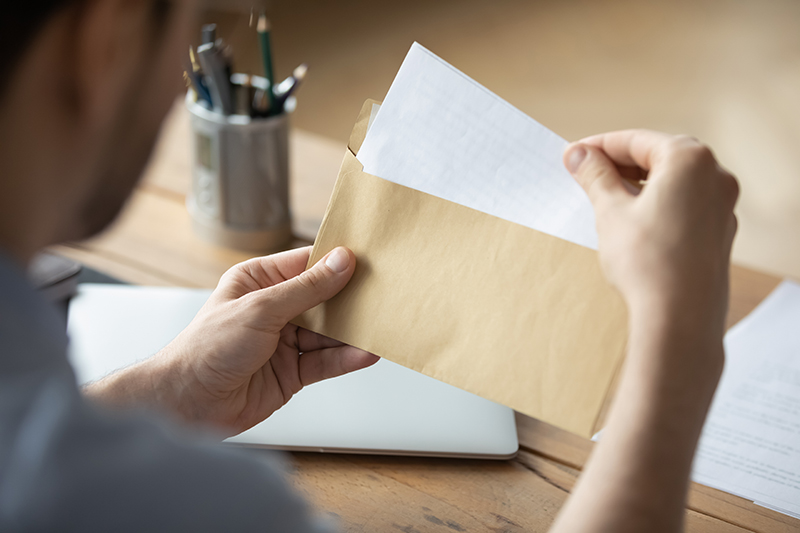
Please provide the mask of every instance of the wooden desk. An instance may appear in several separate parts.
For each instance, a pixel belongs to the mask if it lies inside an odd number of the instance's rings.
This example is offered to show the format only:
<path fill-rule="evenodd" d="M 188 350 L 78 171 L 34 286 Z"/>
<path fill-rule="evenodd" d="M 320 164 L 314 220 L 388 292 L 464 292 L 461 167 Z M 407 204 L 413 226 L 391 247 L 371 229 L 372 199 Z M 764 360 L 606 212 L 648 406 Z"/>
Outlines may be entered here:
<path fill-rule="evenodd" d="M 518 414 L 520 454 L 513 460 L 503 462 L 309 454 L 293 454 L 295 486 L 323 511 L 339 516 L 344 530 L 385 532 L 546 531 L 564 502 L 591 450 L 592 442 Z M 224 270 L 250 255 L 203 243 L 192 233 L 184 202 L 189 183 L 188 116 L 179 104 L 168 120 L 160 144 L 145 177 L 119 221 L 108 232 L 88 242 L 56 247 L 57 252 L 124 280 L 137 284 L 213 287 Z M 297 129 L 292 133 L 292 194 L 296 233 L 308 242 L 313 240 L 344 154 L 345 146 Z M 739 532 L 743 531 L 784 532 L 800 530 L 800 522 L 729 494 L 693 484 L 687 512 L 688 531 Z M 743 268 L 733 267 L 729 326 L 743 317 L 779 283 L 779 279 Z"/>

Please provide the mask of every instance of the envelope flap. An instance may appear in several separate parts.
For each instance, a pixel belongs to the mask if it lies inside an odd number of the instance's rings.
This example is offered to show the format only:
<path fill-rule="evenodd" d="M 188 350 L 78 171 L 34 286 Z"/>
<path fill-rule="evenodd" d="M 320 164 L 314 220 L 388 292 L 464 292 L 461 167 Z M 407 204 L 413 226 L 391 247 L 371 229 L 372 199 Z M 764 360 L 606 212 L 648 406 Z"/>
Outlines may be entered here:
<path fill-rule="evenodd" d="M 373 105 L 380 105 L 379 101 L 372 99 L 367 99 L 364 103 L 349 137 L 348 148 L 356 156 L 366 136 Z"/>
<path fill-rule="evenodd" d="M 356 156 L 366 136 L 373 105 L 380 105 L 380 101 L 372 99 L 367 99 L 363 104 L 350 135 L 346 152 L 342 163 L 328 204 L 316 239 L 307 266 L 308 269 L 316 262 L 315 258 L 319 251 L 320 240 L 319 236 L 325 233 L 325 229 L 330 219 L 330 213 L 336 202 L 342 180 L 342 176 L 352 171 L 362 171 L 363 167 L 355 156 Z"/>

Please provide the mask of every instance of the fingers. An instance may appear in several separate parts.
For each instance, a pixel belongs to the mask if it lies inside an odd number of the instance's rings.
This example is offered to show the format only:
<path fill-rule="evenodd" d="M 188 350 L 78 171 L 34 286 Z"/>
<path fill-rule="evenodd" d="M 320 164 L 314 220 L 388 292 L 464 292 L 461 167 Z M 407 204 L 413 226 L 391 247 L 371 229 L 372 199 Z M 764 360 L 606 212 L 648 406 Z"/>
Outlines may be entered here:
<path fill-rule="evenodd" d="M 623 184 L 623 179 L 614 163 L 598 147 L 576 143 L 571 145 L 565 150 L 563 158 L 566 167 L 586 192 L 595 208 L 606 202 L 622 200 L 631 196 Z"/>
<path fill-rule="evenodd" d="M 297 347 L 300 352 L 309 352 L 321 349 L 342 346 L 344 343 L 320 334 L 301 328 L 297 328 Z"/>
<path fill-rule="evenodd" d="M 626 166 L 616 165 L 619 172 L 622 177 L 630 182 L 634 183 L 638 183 L 647 179 L 648 177 L 648 171 L 645 170 L 637 166 Z"/>
<path fill-rule="evenodd" d="M 671 143 L 678 139 L 690 140 L 689 136 L 680 138 L 664 133 L 648 130 L 639 129 L 637 130 L 626 130 L 596 135 L 582 139 L 577 143 L 593 146 L 602 150 L 615 164 L 625 166 L 636 166 L 648 171 L 664 157 Z"/>
<path fill-rule="evenodd" d="M 311 253 L 311 247 L 307 246 L 266 256 L 254 258 L 239 264 L 236 268 L 250 276 L 260 284 L 259 288 L 266 288 L 296 276 L 305 270 Z"/>
<path fill-rule="evenodd" d="M 287 251 L 268 256 L 254 259 L 267 267 L 273 267 L 280 277 L 280 281 L 286 280 L 296 276 L 306 269 L 312 248 L 308 246 Z"/>
<path fill-rule="evenodd" d="M 633 183 L 644 178 L 651 180 L 682 175 L 689 176 L 692 170 L 707 168 L 719 169 L 713 154 L 708 147 L 702 144 L 695 138 L 684 135 L 673 135 L 647 130 L 626 130 L 590 136 L 570 145 L 565 152 L 564 161 L 568 168 L 575 168 L 578 161 L 579 146 L 585 147 L 591 153 L 590 147 L 600 151 L 616 168 L 617 174 L 629 180 Z M 648 173 L 656 167 L 661 169 L 670 168 L 679 172 L 666 172 Z M 581 181 L 581 175 L 572 172 L 588 192 L 586 181 Z M 623 182 L 630 193 L 637 194 L 628 184 Z M 710 171 L 708 175 L 719 175 Z"/>
<path fill-rule="evenodd" d="M 278 321 L 281 327 L 305 311 L 329 299 L 342 290 L 352 276 L 356 262 L 354 254 L 346 248 L 338 247 L 330 252 L 311 268 L 289 279 L 259 292 L 259 300 L 265 305 L 270 316 Z"/>
<path fill-rule="evenodd" d="M 302 385 L 306 386 L 323 380 L 332 378 L 365 368 L 374 364 L 380 359 L 378 356 L 351 346 L 344 345 L 305 353 L 300 356 L 299 363 L 299 373 Z"/>
<path fill-rule="evenodd" d="M 253 258 L 238 264 L 228 270 L 221 278 L 218 287 L 213 296 L 216 299 L 236 299 L 249 293 L 275 285 L 296 276 L 305 270 L 311 251 L 311 246 L 291 250 L 267 256 Z"/>

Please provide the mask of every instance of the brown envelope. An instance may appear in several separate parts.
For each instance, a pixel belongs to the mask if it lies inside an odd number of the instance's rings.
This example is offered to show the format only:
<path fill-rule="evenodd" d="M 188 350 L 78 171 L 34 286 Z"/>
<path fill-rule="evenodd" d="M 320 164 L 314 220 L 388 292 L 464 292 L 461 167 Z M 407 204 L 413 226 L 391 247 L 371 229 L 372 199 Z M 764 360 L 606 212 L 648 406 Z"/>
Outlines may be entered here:
<path fill-rule="evenodd" d="M 298 325 L 358 347 L 425 374 L 583 436 L 591 436 L 623 356 L 626 339 L 626 308 L 621 298 L 605 280 L 600 269 L 596 251 L 367 174 L 356 157 L 366 132 L 373 101 L 366 102 L 354 127 L 339 175 L 310 259 L 310 266 L 339 244 L 353 249 L 358 261 L 353 279 L 339 295 L 295 319 Z"/>

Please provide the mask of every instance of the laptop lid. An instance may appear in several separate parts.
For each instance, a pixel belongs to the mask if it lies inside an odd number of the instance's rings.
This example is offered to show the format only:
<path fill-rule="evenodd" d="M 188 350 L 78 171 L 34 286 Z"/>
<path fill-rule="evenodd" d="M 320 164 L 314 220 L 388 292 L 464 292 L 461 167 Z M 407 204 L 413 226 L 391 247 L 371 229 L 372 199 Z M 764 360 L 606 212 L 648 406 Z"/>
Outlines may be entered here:
<path fill-rule="evenodd" d="M 233 444 L 292 451 L 304 451 L 498 459 L 506 459 L 516 455 L 518 443 L 513 410 L 382 359 L 372 367 L 306 387 L 266 421 L 226 441 Z M 92 381 L 152 355 L 172 340 L 192 319 L 211 293 L 207 290 L 94 284 L 82 284 L 70 304 L 68 323 L 70 342 L 69 356 L 81 384 Z"/>

